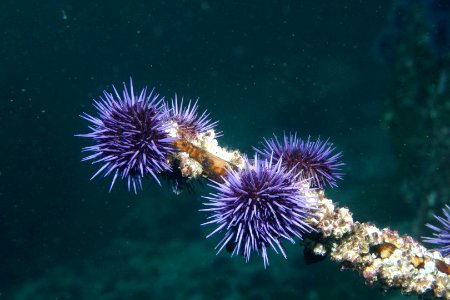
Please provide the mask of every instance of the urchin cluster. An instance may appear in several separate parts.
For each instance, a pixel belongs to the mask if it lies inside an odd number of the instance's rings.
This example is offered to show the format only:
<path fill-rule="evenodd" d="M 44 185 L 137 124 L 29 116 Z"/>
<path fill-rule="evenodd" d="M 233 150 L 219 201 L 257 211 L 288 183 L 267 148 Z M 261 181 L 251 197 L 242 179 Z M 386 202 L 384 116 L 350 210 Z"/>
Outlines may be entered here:
<path fill-rule="evenodd" d="M 283 239 L 294 242 L 293 237 L 302 238 L 302 235 L 313 230 L 305 221 L 311 213 L 313 204 L 307 200 L 305 194 L 308 190 L 307 186 L 298 181 L 298 175 L 293 174 L 293 169 L 287 170 L 283 167 L 282 158 L 275 163 L 272 158 L 260 160 L 256 154 L 253 163 L 245 157 L 245 169 L 240 171 L 230 170 L 227 177 L 223 178 L 224 182 L 213 182 L 210 186 L 217 191 L 204 197 L 207 201 L 203 204 L 207 207 L 201 210 L 210 213 L 208 221 L 202 225 L 213 224 L 217 226 L 207 237 L 219 232 L 224 232 L 224 236 L 217 246 L 219 252 L 226 246 L 233 255 L 242 254 L 248 262 L 253 251 L 260 253 L 265 267 L 269 264 L 267 249 L 272 248 L 276 253 L 280 252 L 286 257 L 281 241 Z"/>
<path fill-rule="evenodd" d="M 336 181 L 342 178 L 341 168 L 344 164 L 339 160 L 343 157 L 341 152 L 335 152 L 335 147 L 326 140 L 318 139 L 314 141 L 309 138 L 306 141 L 298 138 L 296 133 L 287 135 L 285 133 L 281 142 L 275 135 L 273 139 L 264 139 L 262 150 L 255 148 L 255 150 L 266 158 L 273 157 L 275 162 L 282 161 L 282 165 L 287 169 L 295 169 L 295 173 L 300 175 L 302 179 L 311 178 L 311 186 L 322 188 L 326 186 L 337 186 Z"/>
<path fill-rule="evenodd" d="M 198 115 L 198 99 L 194 103 L 190 100 L 185 104 L 183 97 L 179 103 L 177 95 L 171 100 L 171 105 L 164 105 L 167 112 L 167 116 L 169 119 L 177 124 L 179 135 L 183 138 L 190 138 L 194 137 L 199 134 L 207 132 L 209 130 L 214 129 L 218 122 L 219 121 L 212 121 L 209 117 L 209 113 L 205 110 L 202 114 Z M 216 134 L 217 137 L 221 134 Z"/>
<path fill-rule="evenodd" d="M 118 176 L 126 181 L 129 189 L 133 188 L 135 192 L 142 187 L 142 179 L 149 174 L 160 184 L 158 174 L 170 168 L 167 162 L 168 156 L 174 152 L 172 145 L 173 138 L 168 135 L 170 125 L 165 121 L 167 112 L 163 108 L 163 99 L 157 94 L 152 91 L 148 92 L 146 88 L 135 94 L 131 80 L 129 88 L 124 84 L 122 95 L 113 87 L 114 93 L 104 92 L 99 101 L 93 102 L 99 116 L 92 116 L 84 112 L 81 117 L 92 123 L 90 133 L 77 135 L 93 139 L 94 145 L 83 148 L 83 151 L 93 153 L 82 160 L 84 161 L 91 160 L 102 165 L 91 179 L 103 172 L 105 177 L 109 175 L 113 176 L 110 188 L 111 190 Z"/>
<path fill-rule="evenodd" d="M 434 216 L 436 220 L 440 223 L 441 227 L 438 227 L 431 224 L 426 224 L 426 226 L 434 231 L 433 237 L 424 237 L 423 240 L 424 242 L 436 245 L 438 251 L 442 253 L 443 256 L 446 256 L 450 254 L 450 208 L 447 204 L 442 210 L 444 216 Z"/>
<path fill-rule="evenodd" d="M 315 196 L 310 191 L 316 187 L 335 186 L 336 180 L 341 178 L 340 168 L 343 164 L 338 161 L 343 154 L 334 152 L 332 145 L 319 139 L 315 141 L 302 141 L 292 134 L 284 137 L 284 144 L 277 139 L 265 139 L 264 148 L 256 151 L 262 155 L 264 159 L 258 159 L 258 153 L 252 161 L 244 157 L 244 165 L 242 169 L 229 165 L 230 168 L 220 182 L 212 180 L 210 186 L 217 191 L 204 197 L 205 201 L 203 210 L 209 213 L 208 221 L 203 224 L 215 224 L 215 228 L 208 237 L 220 232 L 225 234 L 217 246 L 219 252 L 226 247 L 233 255 L 242 254 L 248 262 L 253 251 L 262 255 L 264 266 L 269 265 L 268 252 L 269 247 L 287 257 L 281 241 L 286 240 L 293 242 L 295 237 L 300 238 L 314 230 L 307 222 L 307 218 L 315 213 Z M 152 177 L 160 184 L 158 175 L 164 175 L 178 193 L 182 187 L 192 188 L 189 179 L 181 172 L 177 155 L 184 150 L 176 145 L 180 139 L 187 143 L 192 139 L 213 129 L 217 123 L 210 120 L 207 111 L 199 115 L 197 101 L 184 103 L 183 99 L 179 102 L 176 96 L 169 105 L 153 91 L 147 92 L 146 87 L 136 94 L 130 79 L 130 87 L 124 86 L 121 95 L 113 86 L 113 93 L 106 92 L 93 104 L 97 111 L 97 117 L 85 113 L 80 116 L 90 122 L 91 133 L 78 135 L 93 139 L 94 145 L 82 148 L 90 154 L 82 160 L 102 164 L 92 178 L 102 173 L 106 176 L 112 176 L 111 189 L 119 176 L 128 183 L 128 190 L 142 188 L 142 179 L 147 176 Z M 199 163 L 208 163 L 208 158 L 201 154 Z"/>

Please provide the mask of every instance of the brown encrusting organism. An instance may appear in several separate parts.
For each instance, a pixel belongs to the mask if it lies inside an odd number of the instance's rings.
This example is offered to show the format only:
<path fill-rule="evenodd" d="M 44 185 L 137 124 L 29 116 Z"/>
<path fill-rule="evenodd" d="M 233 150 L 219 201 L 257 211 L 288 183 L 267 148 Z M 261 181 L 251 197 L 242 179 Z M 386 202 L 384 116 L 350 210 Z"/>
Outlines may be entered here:
<path fill-rule="evenodd" d="M 226 176 L 227 171 L 238 168 L 231 163 L 226 161 L 191 143 L 185 140 L 179 139 L 172 142 L 175 148 L 182 152 L 186 152 L 189 156 L 191 158 L 198 162 L 202 166 L 203 170 L 204 176 L 217 181 L 222 181 L 222 176 Z"/>

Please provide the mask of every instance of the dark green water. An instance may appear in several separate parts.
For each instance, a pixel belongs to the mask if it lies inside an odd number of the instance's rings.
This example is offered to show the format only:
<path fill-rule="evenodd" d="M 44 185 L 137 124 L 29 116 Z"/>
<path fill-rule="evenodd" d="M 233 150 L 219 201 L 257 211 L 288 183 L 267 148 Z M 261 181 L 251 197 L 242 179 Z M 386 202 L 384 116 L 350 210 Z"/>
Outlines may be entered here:
<path fill-rule="evenodd" d="M 412 232 L 414 207 L 396 201 L 400 192 L 394 179 L 398 158 L 392 150 L 390 132 L 381 125 L 393 83 L 391 69 L 377 60 L 374 43 L 389 20 L 390 1 L 313 1 L 291 0 L 267 1 L 15 1 L 3 0 L 0 4 L 0 120 L 1 124 L 0 191 L 0 299 L 363 299 L 379 299 L 383 295 L 376 289 L 367 287 L 355 273 L 339 271 L 339 266 L 327 260 L 313 265 L 305 265 L 301 248 L 297 245 L 288 246 L 288 260 L 270 252 L 271 266 L 266 270 L 257 256 L 247 265 L 241 257 L 230 258 L 225 252 L 215 256 L 216 239 L 204 239 L 209 229 L 202 228 L 201 195 L 208 191 L 200 188 L 196 194 L 173 195 L 165 184 L 161 189 L 150 180 L 145 182 L 144 191 L 136 196 L 119 183 L 109 194 L 109 179 L 88 180 L 96 168 L 81 162 L 80 148 L 88 144 L 73 135 L 88 131 L 86 122 L 77 116 L 83 111 L 94 113 L 90 102 L 113 84 L 118 85 L 132 77 L 136 87 L 150 86 L 169 99 L 175 93 L 190 98 L 200 98 L 200 108 L 209 110 L 223 132 L 220 144 L 251 154 L 253 145 L 275 132 L 296 131 L 302 136 L 329 137 L 344 154 L 346 176 L 339 187 L 326 192 L 332 199 L 350 208 L 358 220 L 374 222 L 381 226 L 401 227 L 404 232 Z M 394 293 L 388 297 L 404 298 Z"/>

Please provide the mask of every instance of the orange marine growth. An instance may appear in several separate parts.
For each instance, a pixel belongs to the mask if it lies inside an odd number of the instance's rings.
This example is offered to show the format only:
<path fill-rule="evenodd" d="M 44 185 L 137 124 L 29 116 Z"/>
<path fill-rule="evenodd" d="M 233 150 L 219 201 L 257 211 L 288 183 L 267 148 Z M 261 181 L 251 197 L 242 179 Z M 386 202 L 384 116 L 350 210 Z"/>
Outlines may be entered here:
<path fill-rule="evenodd" d="M 203 171 L 208 178 L 221 182 L 222 180 L 221 176 L 226 176 L 228 171 L 234 169 L 238 169 L 234 165 L 227 161 L 214 155 L 213 154 L 194 145 L 192 143 L 182 139 L 177 140 L 173 141 L 173 145 L 180 151 L 188 153 L 189 157 L 197 161 L 203 167 Z"/>

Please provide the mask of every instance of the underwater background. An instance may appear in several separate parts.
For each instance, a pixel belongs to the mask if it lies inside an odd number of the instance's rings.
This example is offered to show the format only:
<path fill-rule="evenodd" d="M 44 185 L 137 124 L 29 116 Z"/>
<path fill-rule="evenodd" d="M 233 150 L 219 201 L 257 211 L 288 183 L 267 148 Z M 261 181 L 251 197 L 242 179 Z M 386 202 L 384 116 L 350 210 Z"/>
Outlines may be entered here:
<path fill-rule="evenodd" d="M 270 252 L 270 265 L 266 270 L 256 254 L 248 264 L 242 257 L 231 257 L 225 252 L 215 255 L 216 238 L 204 239 L 210 229 L 202 227 L 201 196 L 210 190 L 197 185 L 195 193 L 174 194 L 165 182 L 161 188 L 149 180 L 144 182 L 144 191 L 134 195 L 120 182 L 109 192 L 110 179 L 98 178 L 88 181 L 97 168 L 80 162 L 86 141 L 73 135 L 87 132 L 88 124 L 78 116 L 83 112 L 94 113 L 91 100 L 132 77 L 135 88 L 151 87 L 169 99 L 176 95 L 199 100 L 200 110 L 207 109 L 224 135 L 219 140 L 221 144 L 252 155 L 252 148 L 274 133 L 297 132 L 302 137 L 329 138 L 343 155 L 345 177 L 338 187 L 326 189 L 326 195 L 342 206 L 348 206 L 357 220 L 398 229 L 402 233 L 418 237 L 429 233 L 423 224 L 448 201 L 450 104 L 448 81 L 450 33 L 450 4 L 446 1 L 310 1 L 294 0 L 250 1 L 40 1 L 2 0 L 0 4 L 0 93 L 1 97 L 0 216 L 0 299 L 381 299 L 404 299 L 403 295 L 366 286 L 357 273 L 340 270 L 339 265 L 327 260 L 308 266 L 304 261 L 302 247 L 288 244 L 288 259 Z"/>

